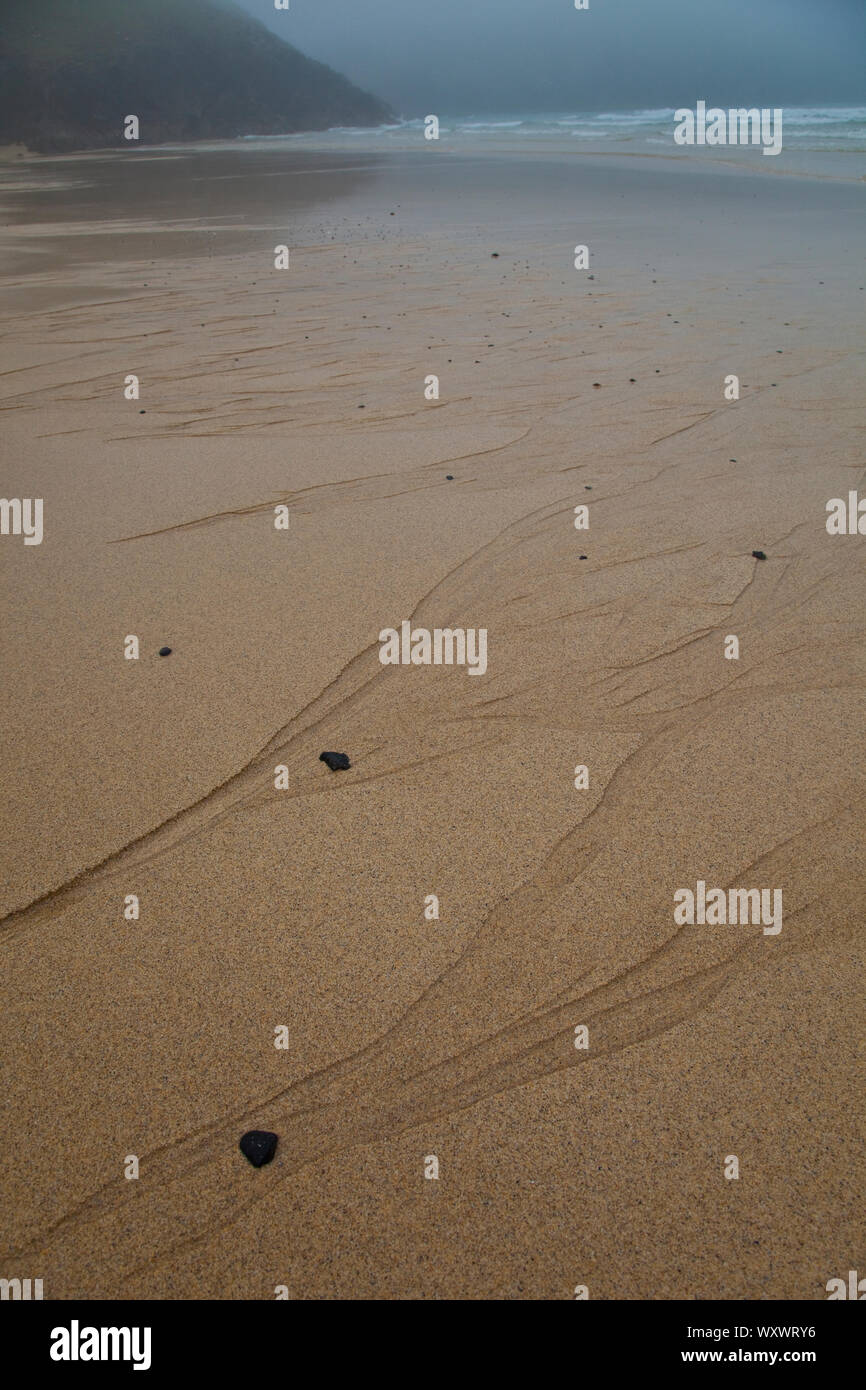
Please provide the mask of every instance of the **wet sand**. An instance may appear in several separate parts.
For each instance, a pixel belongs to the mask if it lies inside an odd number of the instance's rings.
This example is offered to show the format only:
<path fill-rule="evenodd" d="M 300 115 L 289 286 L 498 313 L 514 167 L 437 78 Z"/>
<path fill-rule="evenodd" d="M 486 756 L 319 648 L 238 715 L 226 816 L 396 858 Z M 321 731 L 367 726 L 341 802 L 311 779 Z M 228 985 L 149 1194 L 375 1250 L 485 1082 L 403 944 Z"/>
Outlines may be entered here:
<path fill-rule="evenodd" d="M 826 534 L 826 501 L 862 489 L 862 188 L 674 161 L 315 152 L 275 149 L 18 160 L 0 173 L 5 229 L 1 244 L 3 496 L 44 498 L 44 543 L 0 537 L 4 596 L 2 942 L 5 960 L 1 1275 L 44 1278 L 46 1298 L 272 1298 L 279 1284 L 294 1298 L 560 1299 L 587 1285 L 591 1299 L 817 1299 L 861 1254 L 863 939 L 864 538 Z M 378 633 L 403 621 L 488 629 L 489 670 L 381 666 Z M 783 889 L 784 929 L 676 925 L 673 894 L 695 884 Z M 255 1172 L 236 1149 L 250 1127 L 281 1135 L 275 1162 Z M 352 770 L 333 774 L 317 759 L 324 748 L 348 752 Z M 575 244 L 590 246 L 589 272 L 573 269 Z M 290 270 L 274 270 L 274 246 L 291 247 Z M 123 660 L 127 634 L 141 638 L 140 660 Z M 127 374 L 140 377 L 141 400 L 123 399 Z M 739 401 L 723 399 L 729 373 L 742 381 Z M 140 897 L 140 920 L 123 919 L 128 894 Z M 440 399 L 424 399 L 428 374 L 440 376 Z"/>

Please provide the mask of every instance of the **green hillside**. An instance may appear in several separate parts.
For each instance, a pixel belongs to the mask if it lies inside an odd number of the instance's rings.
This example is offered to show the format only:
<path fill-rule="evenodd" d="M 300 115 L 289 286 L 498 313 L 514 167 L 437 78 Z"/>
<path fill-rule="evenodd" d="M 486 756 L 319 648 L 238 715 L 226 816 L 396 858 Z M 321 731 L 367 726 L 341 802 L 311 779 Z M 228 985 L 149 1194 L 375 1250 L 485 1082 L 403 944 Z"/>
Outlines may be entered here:
<path fill-rule="evenodd" d="M 324 129 L 334 125 L 377 125 L 394 118 L 387 106 L 323 64 L 312 61 L 233 5 L 209 0 L 3 0 L 0 22 L 0 143 L 22 142 L 40 153 L 121 145 L 124 116 L 134 114 L 140 118 L 142 144 Z"/>

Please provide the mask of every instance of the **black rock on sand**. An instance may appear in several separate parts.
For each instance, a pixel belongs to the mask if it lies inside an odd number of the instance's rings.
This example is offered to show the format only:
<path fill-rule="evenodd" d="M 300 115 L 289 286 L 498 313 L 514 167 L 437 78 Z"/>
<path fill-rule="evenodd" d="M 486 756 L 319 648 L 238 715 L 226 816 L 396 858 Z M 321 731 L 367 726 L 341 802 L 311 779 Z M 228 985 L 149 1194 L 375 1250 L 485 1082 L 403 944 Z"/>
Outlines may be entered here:
<path fill-rule="evenodd" d="M 350 769 L 351 765 L 348 755 L 342 753 L 326 751 L 320 754 L 320 760 L 326 763 L 329 768 L 333 771 Z"/>
<path fill-rule="evenodd" d="M 268 1163 L 273 1159 L 278 1143 L 278 1137 L 275 1133 L 264 1131 L 249 1131 L 242 1136 L 239 1142 L 239 1149 L 253 1166 L 258 1168 Z"/>

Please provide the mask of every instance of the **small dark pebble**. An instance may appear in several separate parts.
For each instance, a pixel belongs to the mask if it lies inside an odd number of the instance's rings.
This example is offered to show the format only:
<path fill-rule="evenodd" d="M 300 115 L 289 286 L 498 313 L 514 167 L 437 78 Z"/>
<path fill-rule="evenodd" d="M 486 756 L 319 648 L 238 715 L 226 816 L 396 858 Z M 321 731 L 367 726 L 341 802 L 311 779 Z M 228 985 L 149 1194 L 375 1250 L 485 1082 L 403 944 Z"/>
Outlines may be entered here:
<path fill-rule="evenodd" d="M 601 383 L 596 382 L 592 384 L 595 389 L 600 389 Z"/>
<path fill-rule="evenodd" d="M 629 379 L 631 383 L 635 383 L 637 379 L 631 378 Z"/>
<path fill-rule="evenodd" d="M 163 657 L 170 655 L 172 653 L 172 649 L 167 646 L 163 646 L 159 651 L 159 655 Z"/>
<path fill-rule="evenodd" d="M 580 560 L 584 560 L 588 559 L 588 556 L 582 553 L 579 557 Z"/>
<path fill-rule="evenodd" d="M 320 754 L 320 761 L 325 762 L 328 767 L 333 771 L 350 769 L 351 765 L 349 758 L 346 754 L 335 752 L 327 751 Z"/>
<path fill-rule="evenodd" d="M 452 480 L 454 479 L 454 475 L 446 475 L 446 480 Z"/>
<path fill-rule="evenodd" d="M 278 1143 L 278 1136 L 273 1132 L 254 1130 L 244 1133 L 239 1142 L 239 1148 L 244 1155 L 256 1169 L 268 1163 L 273 1159 Z"/>
<path fill-rule="evenodd" d="M 768 559 L 764 551 L 758 550 L 753 550 L 752 555 L 756 560 L 762 561 Z"/>

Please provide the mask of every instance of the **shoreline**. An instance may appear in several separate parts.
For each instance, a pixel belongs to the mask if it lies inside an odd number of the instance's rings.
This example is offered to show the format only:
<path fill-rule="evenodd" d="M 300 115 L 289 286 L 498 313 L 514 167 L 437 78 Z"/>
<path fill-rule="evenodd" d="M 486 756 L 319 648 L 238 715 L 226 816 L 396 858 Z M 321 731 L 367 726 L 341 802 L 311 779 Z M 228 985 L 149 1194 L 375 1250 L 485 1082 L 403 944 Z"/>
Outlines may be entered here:
<path fill-rule="evenodd" d="M 679 167 L 691 166 L 701 169 L 813 179 L 820 181 L 866 182 L 866 149 L 855 150 L 810 148 L 788 145 L 774 159 L 765 158 L 760 147 L 677 147 L 671 134 L 671 149 L 636 148 L 632 141 L 569 140 L 542 135 L 519 138 L 504 136 L 473 138 L 462 135 L 455 139 L 445 131 L 437 142 L 424 142 L 423 133 L 384 135 L 400 128 L 382 127 L 380 131 L 334 129 L 327 131 L 268 136 L 242 136 L 187 142 L 166 142 L 156 145 L 115 145 L 58 153 L 37 153 L 22 145 L 0 146 L 0 166 L 15 165 L 19 159 L 40 162 L 80 162 L 86 159 L 191 157 L 196 154 L 241 152 L 330 155 L 338 153 L 386 158 L 416 153 L 424 157 L 512 159 L 560 159 L 564 162 L 583 159 L 640 160 L 673 162 Z"/>

